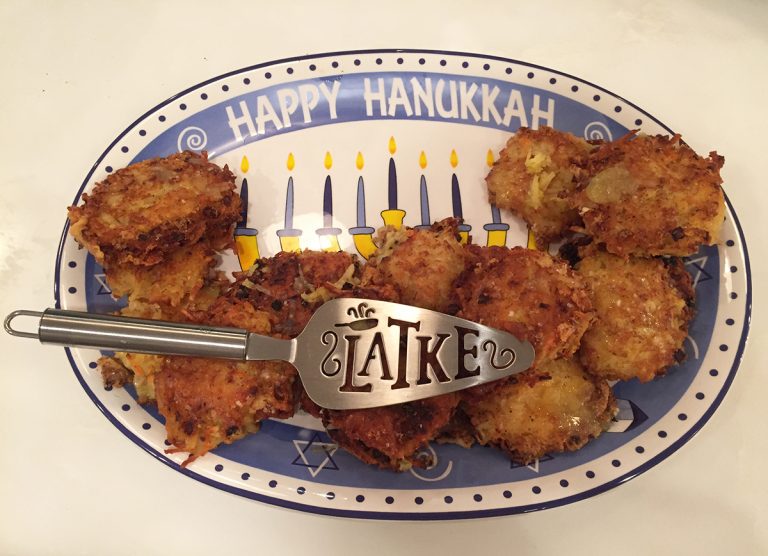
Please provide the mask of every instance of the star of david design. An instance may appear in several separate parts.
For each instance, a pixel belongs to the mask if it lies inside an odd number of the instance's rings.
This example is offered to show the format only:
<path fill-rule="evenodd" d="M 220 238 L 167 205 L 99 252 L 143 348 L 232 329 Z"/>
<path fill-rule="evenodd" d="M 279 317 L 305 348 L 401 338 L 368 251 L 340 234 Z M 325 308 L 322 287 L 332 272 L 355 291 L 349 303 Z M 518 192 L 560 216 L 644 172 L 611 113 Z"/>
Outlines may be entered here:
<path fill-rule="evenodd" d="M 609 433 L 619 433 L 628 432 L 636 428 L 646 421 L 648 417 L 635 403 L 629 400 L 621 399 L 616 399 L 618 411 L 612 420 L 610 427 L 606 432 Z"/>
<path fill-rule="evenodd" d="M 97 295 L 111 295 L 112 292 L 107 283 L 105 274 L 94 274 L 94 277 L 99 284 L 99 287 L 97 291 Z"/>
<path fill-rule="evenodd" d="M 708 260 L 708 256 L 702 256 L 694 258 L 685 258 L 685 266 L 692 266 L 696 271 L 693 277 L 693 288 L 695 289 L 698 283 L 712 279 L 712 275 L 706 272 L 704 268 Z"/>
<path fill-rule="evenodd" d="M 303 440 L 293 440 L 294 445 L 299 455 L 291 462 L 294 465 L 306 467 L 313 478 L 317 476 L 323 469 L 340 470 L 333 458 L 334 453 L 338 450 L 338 446 L 333 443 L 322 442 L 319 434 L 315 433 L 309 441 Z"/>
<path fill-rule="evenodd" d="M 540 463 L 543 462 L 549 461 L 553 459 L 553 457 L 549 455 L 545 455 L 539 458 L 538 458 L 531 464 L 526 465 L 513 462 L 511 462 L 511 469 L 517 468 L 524 467 L 536 473 L 539 473 Z"/>

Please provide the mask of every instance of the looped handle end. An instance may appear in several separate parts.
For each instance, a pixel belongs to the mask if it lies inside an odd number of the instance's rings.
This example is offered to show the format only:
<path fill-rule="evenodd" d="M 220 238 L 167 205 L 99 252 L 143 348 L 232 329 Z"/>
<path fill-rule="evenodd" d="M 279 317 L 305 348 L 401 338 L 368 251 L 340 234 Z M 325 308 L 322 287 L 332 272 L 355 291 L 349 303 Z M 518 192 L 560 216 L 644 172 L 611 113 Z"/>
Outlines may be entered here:
<path fill-rule="evenodd" d="M 43 316 L 43 312 L 24 310 L 17 310 L 10 313 L 4 320 L 4 327 L 6 332 L 11 335 L 18 337 L 38 339 L 40 335 L 36 332 L 27 332 L 19 330 L 13 328 L 11 324 L 14 319 L 20 316 L 26 316 L 35 317 L 39 319 Z"/>

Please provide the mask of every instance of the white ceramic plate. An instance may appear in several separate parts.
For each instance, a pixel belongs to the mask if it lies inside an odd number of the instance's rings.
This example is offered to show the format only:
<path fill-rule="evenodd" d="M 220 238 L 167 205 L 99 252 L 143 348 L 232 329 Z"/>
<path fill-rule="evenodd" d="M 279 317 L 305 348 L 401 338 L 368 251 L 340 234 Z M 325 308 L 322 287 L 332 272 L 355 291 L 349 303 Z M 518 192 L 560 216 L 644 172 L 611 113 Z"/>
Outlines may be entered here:
<path fill-rule="evenodd" d="M 184 149 L 207 150 L 212 161 L 235 170 L 238 187 L 248 190 L 248 212 L 236 234 L 244 259 L 272 255 L 295 244 L 312 249 L 330 245 L 365 254 L 373 229 L 391 221 L 413 226 L 452 215 L 463 216 L 471 239 L 478 244 L 526 245 L 526 225 L 488 205 L 483 177 L 508 136 L 521 126 L 549 125 L 588 138 L 616 139 L 630 129 L 667 134 L 672 131 L 642 109 L 600 87 L 556 70 L 496 57 L 447 52 L 388 50 L 333 53 L 278 61 L 243 69 L 203 82 L 154 107 L 119 134 L 93 166 L 73 202 L 118 167 Z M 305 511 L 345 516 L 391 519 L 451 519 L 517 513 L 567 504 L 611 488 L 649 469 L 685 443 L 708 420 L 721 401 L 736 373 L 748 331 L 751 291 L 748 259 L 743 235 L 729 203 L 721 246 L 704 249 L 686 262 L 696 284 L 697 311 L 686 346 L 688 361 L 650 384 L 624 383 L 614 387 L 621 410 L 613 429 L 577 452 L 543 458 L 529 466 L 515 466 L 497 450 L 479 447 L 432 446 L 437 462 L 434 468 L 397 474 L 368 467 L 337 448 L 316 421 L 303 414 L 287 422 L 267 421 L 259 433 L 208 454 L 182 470 L 183 454 L 167 455 L 163 423 L 154 409 L 138 405 L 130 389 L 105 389 L 95 363 L 100 353 L 83 349 L 67 350 L 72 366 L 85 391 L 116 427 L 157 459 L 195 479 L 245 497 Z M 104 312 L 116 309 L 98 265 L 64 232 L 57 261 L 56 298 L 60 308 Z M 224 264 L 236 270 L 240 261 L 233 255 Z"/>

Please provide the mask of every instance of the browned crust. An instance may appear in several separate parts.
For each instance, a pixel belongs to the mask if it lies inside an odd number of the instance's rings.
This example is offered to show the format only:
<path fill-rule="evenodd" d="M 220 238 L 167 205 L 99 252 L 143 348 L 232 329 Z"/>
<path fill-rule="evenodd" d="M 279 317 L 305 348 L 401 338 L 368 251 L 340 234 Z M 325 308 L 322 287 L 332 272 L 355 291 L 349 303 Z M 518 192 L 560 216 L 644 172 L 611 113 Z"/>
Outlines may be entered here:
<path fill-rule="evenodd" d="M 165 418 L 168 439 L 175 447 L 172 451 L 184 451 L 190 454 L 185 465 L 222 443 L 230 443 L 258 430 L 259 421 L 270 417 L 287 418 L 293 416 L 298 399 L 298 376 L 295 369 L 288 363 L 276 361 L 253 361 L 245 362 L 183 357 L 166 357 L 154 380 L 158 409 Z M 263 335 L 273 335 L 267 313 L 255 309 L 248 301 L 219 298 L 208 311 L 205 324 L 241 328 Z"/>
<path fill-rule="evenodd" d="M 573 198 L 573 206 L 579 210 L 584 221 L 585 231 L 610 252 L 626 258 L 630 255 L 645 256 L 665 255 L 684 256 L 694 254 L 702 244 L 709 245 L 717 243 L 724 216 L 725 208 L 720 173 L 725 158 L 712 151 L 707 158 L 700 157 L 677 136 L 634 136 L 630 134 L 620 140 L 602 145 L 590 158 L 590 178 Z"/>
<path fill-rule="evenodd" d="M 589 153 L 594 147 L 587 142 L 571 134 L 546 127 L 535 130 L 522 127 L 509 139 L 499 155 L 486 179 L 490 203 L 511 211 L 529 224 L 539 245 L 545 245 L 566 235 L 572 227 L 581 225 L 579 214 L 571 205 L 570 198 L 580 180 L 586 177 Z"/>
<path fill-rule="evenodd" d="M 570 357 L 578 348 L 581 337 L 593 318 L 591 294 L 584 281 L 563 262 L 554 259 L 547 253 L 517 247 L 510 249 L 499 247 L 470 247 L 472 262 L 457 282 L 458 316 L 511 333 L 517 337 L 531 342 L 536 352 L 535 366 L 559 357 Z"/>
<path fill-rule="evenodd" d="M 449 421 L 459 402 L 459 396 L 455 394 L 447 394 L 432 398 L 385 407 L 355 410 L 322 410 L 323 422 L 332 438 L 342 447 L 363 461 L 389 470 L 402 471 L 410 467 L 426 467 L 432 462 L 427 454 L 420 451 Z"/>
<path fill-rule="evenodd" d="M 77 241 L 91 252 L 99 263 L 108 267 L 113 264 L 153 265 L 159 263 L 170 253 L 182 246 L 194 244 L 205 237 L 216 250 L 232 245 L 232 231 L 240 211 L 240 200 L 234 189 L 234 176 L 227 167 L 221 168 L 207 161 L 207 153 L 198 154 L 186 151 L 163 158 L 155 158 L 134 164 L 117 171 L 95 186 L 92 192 L 82 195 L 82 205 L 69 207 L 70 232 Z"/>
<path fill-rule="evenodd" d="M 114 297 L 121 297 L 125 295 L 151 303 L 164 304 L 174 307 L 182 305 L 186 300 L 193 299 L 215 273 L 214 269 L 218 261 L 215 251 L 204 240 L 195 244 L 181 247 L 165 256 L 165 260 L 153 266 L 139 265 L 128 263 L 115 264 L 105 269 L 106 278 Z"/>
<path fill-rule="evenodd" d="M 171 452 L 182 451 L 190 453 L 184 465 L 222 443 L 230 443 L 257 430 L 260 421 L 268 417 L 287 418 L 293 415 L 296 402 L 294 384 L 296 372 L 289 364 L 282 362 L 238 362 L 180 357 L 167 357 L 164 362 L 162 370 L 155 378 L 155 388 L 158 409 L 165 419 L 168 439 L 175 447 Z"/>
<path fill-rule="evenodd" d="M 670 366 L 683 360 L 686 354 L 683 349 L 689 323 L 693 319 L 695 294 L 691 278 L 680 259 L 644 258 L 631 257 L 626 259 L 588 247 L 587 252 L 577 266 L 577 270 L 594 292 L 596 319 L 582 338 L 579 358 L 591 374 L 605 378 L 627 380 L 636 378 L 644 383 L 665 372 Z"/>
<path fill-rule="evenodd" d="M 302 295 L 307 295 L 319 288 L 324 288 L 333 296 L 331 285 L 340 279 L 351 265 L 356 264 L 356 259 L 347 252 L 330 253 L 307 251 L 299 253 L 282 252 L 270 258 L 259 259 L 252 268 L 245 272 L 235 273 L 236 280 L 224 295 L 228 299 L 246 300 L 255 308 L 265 312 L 268 316 L 273 333 L 292 338 L 298 335 L 304 328 L 320 303 L 306 301 Z"/>
<path fill-rule="evenodd" d="M 459 219 L 449 218 L 433 224 L 429 229 L 388 230 L 384 233 L 399 234 L 403 238 L 394 248 L 391 254 L 378 259 L 374 256 L 364 269 L 362 279 L 362 285 L 390 285 L 398 291 L 402 303 L 438 311 L 446 312 L 453 305 L 454 283 L 465 267 L 466 255 L 458 238 Z"/>
<path fill-rule="evenodd" d="M 462 405 L 474 428 L 477 439 L 481 444 L 493 445 L 503 450 L 516 462 L 527 464 L 549 453 L 577 450 L 602 433 L 609 425 L 616 411 L 615 399 L 607 382 L 603 379 L 593 377 L 586 373 L 576 361 L 561 359 L 544 364 L 537 369 L 524 372 L 502 386 Z"/>

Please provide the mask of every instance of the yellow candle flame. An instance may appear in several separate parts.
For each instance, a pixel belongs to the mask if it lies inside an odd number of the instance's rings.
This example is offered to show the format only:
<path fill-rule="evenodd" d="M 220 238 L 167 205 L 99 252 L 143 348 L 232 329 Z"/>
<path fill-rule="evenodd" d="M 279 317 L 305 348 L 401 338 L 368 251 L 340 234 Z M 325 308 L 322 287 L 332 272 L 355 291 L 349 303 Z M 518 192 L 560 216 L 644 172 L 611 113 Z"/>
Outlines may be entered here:
<path fill-rule="evenodd" d="M 292 171 L 294 169 L 295 165 L 295 159 L 293 154 L 292 152 L 288 154 L 287 163 L 287 167 L 288 171 Z"/>
<path fill-rule="evenodd" d="M 486 160 L 487 166 L 492 167 L 494 163 L 494 160 L 493 151 L 489 148 L 487 152 Z"/>
<path fill-rule="evenodd" d="M 243 156 L 242 158 L 240 167 L 242 172 L 244 173 L 248 172 L 249 168 L 249 162 L 246 156 Z"/>
<path fill-rule="evenodd" d="M 421 151 L 419 159 L 419 166 L 420 166 L 422 170 L 426 168 L 427 164 L 427 159 L 424 151 Z"/>
<path fill-rule="evenodd" d="M 332 159 L 331 155 L 329 151 L 327 151 L 325 155 L 324 161 L 324 165 L 326 169 L 326 170 L 330 170 L 332 166 Z"/>
<path fill-rule="evenodd" d="M 362 170 L 364 166 L 364 160 L 363 156 L 361 152 L 357 152 L 356 163 L 356 167 L 358 170 Z"/>
<path fill-rule="evenodd" d="M 456 168 L 458 164 L 458 157 L 456 152 L 454 148 L 451 152 L 450 159 L 450 163 L 453 168 Z"/>
<path fill-rule="evenodd" d="M 389 140 L 388 148 L 391 155 L 394 155 L 396 151 L 396 144 L 395 140 L 393 136 L 391 136 Z"/>

